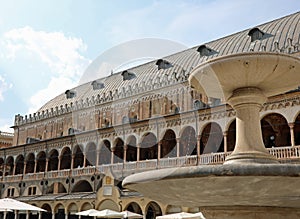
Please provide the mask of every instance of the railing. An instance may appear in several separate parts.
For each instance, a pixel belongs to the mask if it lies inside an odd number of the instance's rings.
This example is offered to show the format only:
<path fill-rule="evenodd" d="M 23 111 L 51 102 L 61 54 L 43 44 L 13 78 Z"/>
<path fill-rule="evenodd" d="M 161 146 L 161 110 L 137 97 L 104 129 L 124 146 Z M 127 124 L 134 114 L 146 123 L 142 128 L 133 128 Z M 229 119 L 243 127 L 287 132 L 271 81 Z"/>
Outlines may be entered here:
<path fill-rule="evenodd" d="M 41 172 L 37 173 L 30 173 L 26 174 L 23 176 L 23 180 L 40 180 L 44 178 L 44 172 Z"/>
<path fill-rule="evenodd" d="M 12 133 L 0 131 L 0 136 L 11 137 L 13 137 L 15 135 Z"/>
<path fill-rule="evenodd" d="M 7 182 L 16 182 L 24 180 L 40 180 L 44 178 L 61 178 L 73 176 L 86 176 L 93 175 L 97 173 L 107 173 L 108 171 L 117 172 L 123 172 L 131 173 L 149 170 L 157 169 L 161 169 L 173 167 L 189 166 L 206 165 L 211 165 L 222 164 L 227 156 L 231 154 L 230 152 L 219 153 L 203 154 L 199 157 L 196 155 L 177 157 L 165 158 L 149 160 L 137 161 L 132 161 L 123 163 L 107 164 L 102 165 L 95 167 L 96 166 L 91 166 L 83 168 L 60 170 L 49 171 L 45 173 L 42 172 L 38 173 L 30 173 L 23 175 L 21 174 L 17 175 L 1 176 L 0 181 Z M 284 162 L 292 162 L 296 161 L 300 163 L 300 146 L 286 147 L 280 147 L 268 148 L 269 153 L 275 156 L 279 161 Z"/>
<path fill-rule="evenodd" d="M 96 167 L 92 166 L 88 166 L 90 167 L 80 168 L 82 167 L 75 169 L 72 170 L 72 176 L 90 175 L 93 175 L 95 173 L 96 169 Z"/>
<path fill-rule="evenodd" d="M 22 174 L 18 174 L 18 175 L 9 176 L 5 176 L 5 178 L 2 178 L 7 182 L 19 182 L 17 181 L 21 182 L 23 177 L 23 175 Z"/>
<path fill-rule="evenodd" d="M 291 160 L 300 159 L 300 146 L 292 146 L 294 147 L 289 146 L 287 147 L 276 147 L 270 148 L 268 149 L 269 153 L 273 155 L 279 160 Z"/>

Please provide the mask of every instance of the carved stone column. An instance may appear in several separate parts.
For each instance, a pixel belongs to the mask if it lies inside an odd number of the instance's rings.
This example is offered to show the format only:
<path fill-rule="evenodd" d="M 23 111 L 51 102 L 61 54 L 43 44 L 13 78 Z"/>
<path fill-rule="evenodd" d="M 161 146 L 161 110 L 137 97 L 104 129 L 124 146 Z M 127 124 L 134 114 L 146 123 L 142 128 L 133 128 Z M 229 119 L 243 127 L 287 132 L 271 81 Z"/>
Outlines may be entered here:
<path fill-rule="evenodd" d="M 161 157 L 161 146 L 162 144 L 160 140 L 158 143 L 158 155 L 157 159 L 159 160 Z"/>
<path fill-rule="evenodd" d="M 84 154 L 83 152 L 83 167 L 86 167 L 86 157 L 87 157 L 85 152 Z"/>
<path fill-rule="evenodd" d="M 224 152 L 226 153 L 228 148 L 226 147 L 228 147 L 227 144 L 227 140 L 228 132 L 226 131 L 223 132 L 224 144 Z"/>
<path fill-rule="evenodd" d="M 57 169 L 60 170 L 61 168 L 61 164 L 62 156 L 58 156 L 58 165 Z"/>
<path fill-rule="evenodd" d="M 180 157 L 180 138 L 176 138 L 176 147 L 177 151 L 176 156 L 179 157 Z"/>
<path fill-rule="evenodd" d="M 115 163 L 114 162 L 114 157 L 115 147 L 114 147 L 112 148 L 111 149 L 111 164 Z"/>
<path fill-rule="evenodd" d="M 140 161 L 140 151 L 141 143 L 138 143 L 137 146 L 137 161 Z"/>
<path fill-rule="evenodd" d="M 197 135 L 197 155 L 199 158 L 201 151 L 201 146 L 200 142 L 201 138 L 201 135 Z"/>
<path fill-rule="evenodd" d="M 96 150 L 96 166 L 95 164 L 96 168 L 99 164 L 100 154 L 100 150 Z"/>
<path fill-rule="evenodd" d="M 128 147 L 127 144 L 124 144 L 124 149 L 123 158 L 123 162 L 126 163 L 126 162 L 127 158 L 126 160 L 127 156 L 127 151 Z"/>
<path fill-rule="evenodd" d="M 48 166 L 49 158 L 46 158 L 45 171 L 46 173 L 48 170 Z"/>
<path fill-rule="evenodd" d="M 34 173 L 36 173 L 37 165 L 38 161 L 36 157 L 34 167 Z"/>
<path fill-rule="evenodd" d="M 75 168 L 74 167 L 74 163 L 75 155 L 73 153 L 71 160 L 71 169 Z"/>
<path fill-rule="evenodd" d="M 26 173 L 27 163 L 28 162 L 24 161 L 23 174 L 24 176 Z"/>
<path fill-rule="evenodd" d="M 289 123 L 288 126 L 289 124 L 290 132 L 291 142 L 291 146 L 295 146 L 295 142 L 294 131 L 294 123 Z"/>

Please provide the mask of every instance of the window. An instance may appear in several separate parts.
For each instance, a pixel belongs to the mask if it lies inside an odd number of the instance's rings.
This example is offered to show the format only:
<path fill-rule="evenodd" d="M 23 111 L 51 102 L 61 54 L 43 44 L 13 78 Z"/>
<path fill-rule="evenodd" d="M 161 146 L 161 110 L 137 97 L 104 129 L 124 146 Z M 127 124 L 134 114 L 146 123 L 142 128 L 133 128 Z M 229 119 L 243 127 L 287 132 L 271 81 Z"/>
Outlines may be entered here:
<path fill-rule="evenodd" d="M 194 109 L 199 110 L 197 109 L 202 109 L 206 107 L 206 104 L 204 103 L 200 100 L 195 100 L 194 103 Z"/>
<path fill-rule="evenodd" d="M 76 92 L 71 90 L 68 90 L 64 93 L 66 94 L 66 98 L 68 99 L 76 97 Z"/>
<path fill-rule="evenodd" d="M 251 38 L 251 42 L 253 42 L 257 40 L 261 40 L 264 39 L 265 35 L 265 33 L 258 28 L 254 28 L 250 30 L 248 34 Z"/>
<path fill-rule="evenodd" d="M 34 186 L 30 187 L 28 189 L 28 196 L 35 195 L 36 195 L 36 187 Z"/>
<path fill-rule="evenodd" d="M 123 81 L 127 80 L 131 80 L 137 77 L 136 76 L 133 72 L 130 72 L 126 70 L 121 73 L 121 74 L 123 77 Z"/>
<path fill-rule="evenodd" d="M 169 62 L 167 60 L 159 59 L 158 61 L 157 59 L 156 65 L 158 66 L 158 70 L 163 69 L 167 69 L 171 67 L 173 67 L 173 65 Z"/>
<path fill-rule="evenodd" d="M 205 45 L 200 45 L 202 46 L 199 46 L 197 50 L 200 54 L 201 57 L 206 56 L 210 56 L 218 53 L 218 52 L 210 48 Z"/>
<path fill-rule="evenodd" d="M 100 82 L 102 81 L 96 80 L 91 83 L 91 84 L 93 88 L 93 90 L 97 90 L 102 89 L 106 86 L 104 86 L 104 83 Z"/>
<path fill-rule="evenodd" d="M 11 188 L 11 192 L 9 193 L 11 193 L 11 197 L 14 197 L 14 193 L 15 189 L 13 188 Z"/>

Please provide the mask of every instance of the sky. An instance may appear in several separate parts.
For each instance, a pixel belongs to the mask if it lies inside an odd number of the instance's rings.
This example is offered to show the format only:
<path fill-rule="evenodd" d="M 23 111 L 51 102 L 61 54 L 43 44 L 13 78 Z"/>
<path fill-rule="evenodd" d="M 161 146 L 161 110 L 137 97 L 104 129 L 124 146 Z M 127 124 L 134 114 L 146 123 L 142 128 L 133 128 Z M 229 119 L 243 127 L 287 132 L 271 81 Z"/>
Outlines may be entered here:
<path fill-rule="evenodd" d="M 109 0 L 9 0 L 0 0 L 0 131 L 13 132 L 14 116 L 18 114 L 25 115 L 36 112 L 42 105 L 56 96 L 79 84 L 85 71 L 99 56 L 116 50 L 111 49 L 129 42 L 133 43 L 142 39 L 159 39 L 177 43 L 186 47 L 197 46 L 221 37 L 300 11 L 300 0 L 253 0 L 249 1 L 233 0 L 142 0 Z M 130 61 L 122 59 L 119 64 L 120 65 Z M 148 56 L 144 52 L 142 56 Z"/>

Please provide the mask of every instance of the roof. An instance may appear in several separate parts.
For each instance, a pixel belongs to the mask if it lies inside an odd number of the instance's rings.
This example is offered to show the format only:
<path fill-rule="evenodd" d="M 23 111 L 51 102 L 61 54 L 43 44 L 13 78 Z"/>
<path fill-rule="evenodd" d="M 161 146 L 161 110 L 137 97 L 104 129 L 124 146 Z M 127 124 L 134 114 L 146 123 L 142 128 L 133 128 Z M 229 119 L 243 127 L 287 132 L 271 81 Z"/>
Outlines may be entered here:
<path fill-rule="evenodd" d="M 92 82 L 86 83 L 72 89 L 76 93 L 75 97 L 67 99 L 64 92 L 48 102 L 38 110 L 38 113 L 42 113 L 53 110 L 77 107 L 77 105 L 93 105 L 110 101 L 124 98 L 129 96 L 146 94 L 155 89 L 161 88 L 167 85 L 171 85 L 186 81 L 189 73 L 196 66 L 210 59 L 224 55 L 254 51 L 280 52 L 291 53 L 298 52 L 300 48 L 299 44 L 300 32 L 300 11 L 291 15 L 263 24 L 245 30 L 207 43 L 202 44 L 172 55 L 162 58 L 172 64 L 172 67 L 158 70 L 156 63 L 157 60 L 135 67 L 128 69 L 128 72 L 134 73 L 136 77 L 131 80 L 123 80 L 122 71 L 104 78 L 98 79 L 97 82 L 103 82 L 105 87 L 103 89 L 93 90 Z M 256 40 L 251 43 L 251 38 L 248 34 L 253 28 L 257 28 L 267 35 L 261 40 Z M 203 44 L 214 52 L 208 56 L 201 56 L 197 49 Z"/>

